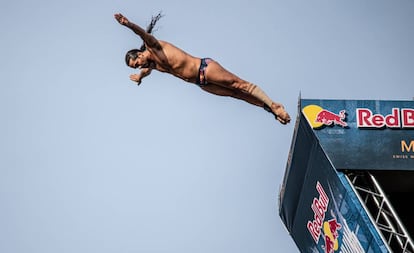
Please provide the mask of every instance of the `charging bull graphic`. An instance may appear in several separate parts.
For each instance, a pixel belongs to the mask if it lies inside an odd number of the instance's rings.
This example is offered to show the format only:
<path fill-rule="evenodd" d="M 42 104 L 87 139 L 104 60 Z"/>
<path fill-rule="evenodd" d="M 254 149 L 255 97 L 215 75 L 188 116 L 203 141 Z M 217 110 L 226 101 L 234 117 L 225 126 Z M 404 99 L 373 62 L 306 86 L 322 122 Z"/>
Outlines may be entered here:
<path fill-rule="evenodd" d="M 324 109 L 318 113 L 316 117 L 315 122 L 319 122 L 325 125 L 329 125 L 327 126 L 334 124 L 339 125 L 343 127 L 347 127 L 347 123 L 343 121 L 346 119 L 345 110 L 341 110 L 338 115 L 334 113 L 325 109 Z"/>
<path fill-rule="evenodd" d="M 337 125 L 343 127 L 347 127 L 348 125 L 346 122 L 346 111 L 342 110 L 337 114 L 333 112 L 323 108 L 317 105 L 309 105 L 305 107 L 302 110 L 309 123 L 314 129 L 319 128 L 323 126 L 328 126 Z"/>
<path fill-rule="evenodd" d="M 338 250 L 338 246 L 339 246 L 338 242 L 338 238 L 339 234 L 338 235 L 338 230 L 340 230 L 342 226 L 338 223 L 336 219 L 331 219 L 331 220 L 324 222 L 324 227 L 323 225 L 324 233 L 325 245 L 323 246 L 325 253 L 333 253 Z"/>

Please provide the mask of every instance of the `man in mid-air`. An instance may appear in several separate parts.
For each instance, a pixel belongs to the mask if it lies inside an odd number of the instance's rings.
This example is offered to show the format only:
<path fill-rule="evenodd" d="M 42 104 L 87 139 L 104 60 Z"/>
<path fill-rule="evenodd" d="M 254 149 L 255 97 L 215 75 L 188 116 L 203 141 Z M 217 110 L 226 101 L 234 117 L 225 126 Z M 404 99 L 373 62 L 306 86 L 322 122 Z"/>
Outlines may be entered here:
<path fill-rule="evenodd" d="M 133 49 L 127 52 L 125 58 L 126 63 L 129 67 L 140 69 L 140 73 L 130 75 L 131 80 L 140 84 L 143 78 L 149 75 L 153 69 L 171 74 L 187 82 L 193 83 L 199 86 L 203 90 L 216 95 L 223 96 L 228 96 L 239 99 L 260 107 L 273 114 L 278 121 L 283 124 L 289 123 L 291 119 L 289 115 L 285 110 L 283 105 L 272 101 L 260 87 L 244 80 L 222 67 L 219 63 L 210 58 L 201 58 L 195 57 L 187 53 L 168 42 L 156 39 L 153 35 L 137 25 L 131 22 L 120 13 L 114 15 L 115 19 L 121 24 L 129 28 L 143 40 L 145 46 L 140 49 Z"/>

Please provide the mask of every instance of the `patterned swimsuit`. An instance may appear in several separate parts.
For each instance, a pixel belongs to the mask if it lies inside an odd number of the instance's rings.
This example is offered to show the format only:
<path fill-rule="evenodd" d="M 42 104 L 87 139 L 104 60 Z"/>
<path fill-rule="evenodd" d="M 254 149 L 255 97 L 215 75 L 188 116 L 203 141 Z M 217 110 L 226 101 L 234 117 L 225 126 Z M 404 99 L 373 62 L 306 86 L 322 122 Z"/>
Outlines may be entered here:
<path fill-rule="evenodd" d="M 212 60 L 211 58 L 203 58 L 202 57 L 201 62 L 199 69 L 199 75 L 197 77 L 196 84 L 200 86 L 201 87 L 208 84 L 205 77 L 205 70 L 208 65 Z"/>

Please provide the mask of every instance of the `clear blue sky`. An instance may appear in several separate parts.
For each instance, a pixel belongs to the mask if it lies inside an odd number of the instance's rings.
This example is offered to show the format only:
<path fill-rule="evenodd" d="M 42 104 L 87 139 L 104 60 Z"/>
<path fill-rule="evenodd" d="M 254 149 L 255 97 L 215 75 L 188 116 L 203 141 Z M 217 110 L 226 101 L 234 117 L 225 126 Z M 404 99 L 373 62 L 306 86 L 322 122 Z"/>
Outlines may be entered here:
<path fill-rule="evenodd" d="M 2 2 L 0 10 L 1 41 L 0 133 L 0 253 L 58 253 L 123 252 L 214 253 L 229 252 L 248 253 L 299 252 L 278 215 L 278 196 L 283 177 L 293 133 L 299 95 L 305 98 L 406 100 L 414 97 L 414 0 L 329 1 L 325 0 L 265 1 L 230 0 L 192 1 L 138 1 L 78 0 L 46 1 L 15 0 Z M 160 11 L 164 14 L 154 35 L 160 39 L 170 41 L 195 56 L 213 58 L 241 77 L 260 86 L 271 98 L 284 104 L 292 117 L 291 124 L 284 126 L 263 110 L 238 100 L 210 95 L 195 86 L 163 73 L 153 72 L 138 88 L 127 77 L 134 71 L 124 64 L 124 52 L 141 44 L 140 38 L 114 20 L 113 13 L 120 12 L 136 23 L 146 27 L 152 15 Z"/>

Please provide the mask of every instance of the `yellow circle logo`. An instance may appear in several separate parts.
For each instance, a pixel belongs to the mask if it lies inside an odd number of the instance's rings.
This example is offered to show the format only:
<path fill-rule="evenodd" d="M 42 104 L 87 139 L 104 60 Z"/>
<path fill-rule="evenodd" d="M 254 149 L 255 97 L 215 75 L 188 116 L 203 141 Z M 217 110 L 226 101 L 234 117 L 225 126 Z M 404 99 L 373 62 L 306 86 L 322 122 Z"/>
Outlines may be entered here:
<path fill-rule="evenodd" d="M 317 128 L 322 127 L 320 126 L 325 125 L 321 122 L 317 122 L 316 120 L 318 115 L 323 109 L 323 108 L 317 105 L 308 105 L 302 109 L 302 111 L 304 114 L 308 122 L 314 129 Z"/>

